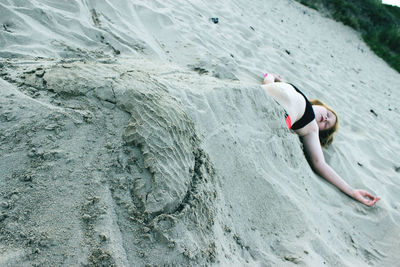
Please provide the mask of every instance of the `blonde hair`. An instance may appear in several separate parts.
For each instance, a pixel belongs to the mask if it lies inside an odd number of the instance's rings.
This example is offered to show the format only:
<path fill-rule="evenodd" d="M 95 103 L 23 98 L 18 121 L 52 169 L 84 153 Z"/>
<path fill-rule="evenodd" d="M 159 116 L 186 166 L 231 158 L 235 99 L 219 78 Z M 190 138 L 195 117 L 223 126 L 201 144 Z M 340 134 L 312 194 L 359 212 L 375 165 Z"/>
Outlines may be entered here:
<path fill-rule="evenodd" d="M 319 137 L 321 145 L 322 146 L 326 148 L 331 144 L 333 140 L 333 136 L 336 131 L 337 131 L 339 127 L 338 122 L 338 117 L 336 113 L 328 106 L 321 101 L 316 99 L 313 99 L 309 102 L 313 105 L 319 105 L 324 107 L 333 113 L 336 117 L 336 121 L 334 125 L 330 129 L 322 131 L 319 131 Z"/>

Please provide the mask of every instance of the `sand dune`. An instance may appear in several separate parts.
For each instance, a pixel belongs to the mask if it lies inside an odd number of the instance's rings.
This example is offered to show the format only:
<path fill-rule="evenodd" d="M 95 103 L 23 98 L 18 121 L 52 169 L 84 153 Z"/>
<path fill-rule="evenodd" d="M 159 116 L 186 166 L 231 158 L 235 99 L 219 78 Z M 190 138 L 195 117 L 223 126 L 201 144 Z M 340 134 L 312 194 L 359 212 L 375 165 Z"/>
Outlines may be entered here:
<path fill-rule="evenodd" d="M 140 1 L 77 1 L 7 1 L 0 2 L 0 148 L 0 266 L 132 266 L 175 265 L 182 266 L 395 266 L 399 260 L 400 204 L 398 197 L 400 165 L 399 74 L 371 52 L 354 31 L 292 1 L 230 1 L 226 2 Z M 319 98 L 338 111 L 340 122 L 340 130 L 332 146 L 324 151 L 326 160 L 352 186 L 369 190 L 383 198 L 376 206 L 369 208 L 351 199 L 313 173 L 304 157 L 298 137 L 285 128 L 282 108 L 259 86 L 263 71 L 275 71 L 299 87 L 311 98 Z M 219 18 L 215 24 L 209 18 Z"/>

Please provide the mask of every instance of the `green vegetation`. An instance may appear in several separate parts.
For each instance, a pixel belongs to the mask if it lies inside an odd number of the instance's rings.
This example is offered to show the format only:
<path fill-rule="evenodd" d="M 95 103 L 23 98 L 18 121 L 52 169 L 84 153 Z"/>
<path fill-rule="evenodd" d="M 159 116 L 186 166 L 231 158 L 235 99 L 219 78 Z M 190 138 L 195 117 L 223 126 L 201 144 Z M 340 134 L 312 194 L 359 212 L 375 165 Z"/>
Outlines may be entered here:
<path fill-rule="evenodd" d="M 363 39 L 376 54 L 382 58 L 395 69 L 400 73 L 400 8 L 393 6 L 383 5 L 380 0 L 354 0 L 350 1 L 346 0 L 296 0 L 299 2 L 313 9 L 327 11 L 334 19 L 343 23 L 353 28 L 362 34 Z"/>

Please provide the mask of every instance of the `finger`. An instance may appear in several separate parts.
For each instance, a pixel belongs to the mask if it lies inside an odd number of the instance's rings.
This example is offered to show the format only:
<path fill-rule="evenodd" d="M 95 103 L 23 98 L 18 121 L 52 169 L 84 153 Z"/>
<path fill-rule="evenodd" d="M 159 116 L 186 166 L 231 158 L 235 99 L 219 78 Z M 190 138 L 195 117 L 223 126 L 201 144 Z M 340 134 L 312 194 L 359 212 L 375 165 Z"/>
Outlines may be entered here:
<path fill-rule="evenodd" d="M 367 202 L 366 205 L 370 207 L 374 205 L 376 203 L 373 201 L 369 200 L 365 201 Z"/>
<path fill-rule="evenodd" d="M 379 197 L 376 197 L 374 201 L 374 204 L 378 202 L 380 199 Z"/>
<path fill-rule="evenodd" d="M 366 191 L 362 191 L 364 197 L 365 196 L 366 196 L 370 198 L 371 199 L 375 199 L 375 197 L 373 195 Z"/>
<path fill-rule="evenodd" d="M 380 199 L 381 198 L 377 197 L 372 201 L 368 201 L 371 203 L 366 205 L 371 206 L 372 206 L 376 204 Z"/>
<path fill-rule="evenodd" d="M 368 206 L 372 206 L 376 201 L 373 199 L 366 199 L 366 202 Z"/>

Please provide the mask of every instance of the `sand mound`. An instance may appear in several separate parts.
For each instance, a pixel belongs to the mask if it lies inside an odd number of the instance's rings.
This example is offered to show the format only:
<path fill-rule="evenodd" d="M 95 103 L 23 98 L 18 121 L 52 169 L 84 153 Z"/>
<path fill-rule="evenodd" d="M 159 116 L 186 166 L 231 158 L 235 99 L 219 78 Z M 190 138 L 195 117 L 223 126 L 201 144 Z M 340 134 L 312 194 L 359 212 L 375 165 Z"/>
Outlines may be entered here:
<path fill-rule="evenodd" d="M 328 266 L 393 265 L 398 262 L 399 204 L 399 93 L 396 89 L 400 76 L 369 51 L 352 30 L 326 19 L 293 1 L 255 1 L 251 6 L 245 1 L 182 4 L 178 1 L 133 2 L 129 1 L 74 1 L 66 3 L 7 0 L 0 4 L 0 123 L 0 266 L 133 266 L 159 265 L 212 266 Z M 286 79 L 296 84 L 311 98 L 318 97 L 336 109 L 340 117 L 340 131 L 332 147 L 324 151 L 327 162 L 352 186 L 373 191 L 383 198 L 375 208 L 365 207 L 346 196 L 314 174 L 305 160 L 298 138 L 286 129 L 282 109 L 259 85 L 264 70 L 281 72 Z M 211 21 L 218 16 L 218 24 Z"/>
<path fill-rule="evenodd" d="M 193 123 L 188 117 L 177 100 L 170 96 L 165 88 L 145 73 L 113 64 L 95 64 L 72 63 L 41 67 L 33 65 L 9 78 L 10 83 L 19 84 L 19 89 L 3 80 L 4 94 L 12 108 L 23 108 L 22 116 L 30 116 L 25 120 L 19 116 L 6 118 L 11 128 L 5 127 L 1 142 L 8 145 L 9 152 L 3 162 L 13 174 L 3 186 L 6 211 L 2 213 L 2 221 L 18 221 L 17 227 L 8 222 L 2 230 L 2 235 L 8 247 L 16 247 L 19 260 L 6 258 L 4 264 L 17 264 L 35 260 L 39 263 L 60 264 L 60 258 L 67 258 L 66 265 L 81 262 L 125 265 L 147 255 L 154 256 L 160 252 L 158 262 L 163 260 L 162 249 L 168 254 L 177 246 L 175 262 L 184 261 L 184 257 L 209 261 L 215 257 L 215 249 L 211 244 L 210 232 L 215 210 L 211 200 L 215 199 L 214 172 L 207 155 L 201 148 Z M 187 240 L 189 228 L 204 228 L 204 234 Z M 70 255 L 77 249 L 81 255 L 77 257 Z M 65 213 L 57 213 L 61 209 L 65 209 Z M 138 239 L 138 244 L 131 243 Z M 50 228 L 48 220 L 52 221 Z"/>

